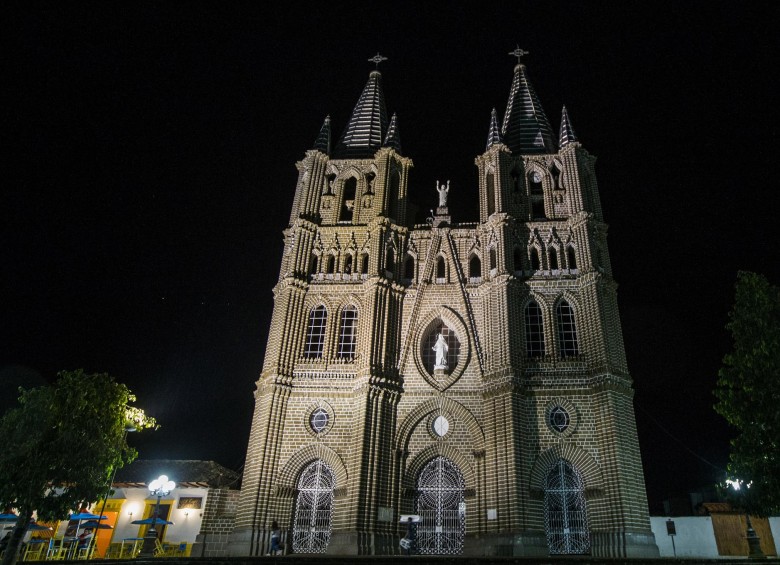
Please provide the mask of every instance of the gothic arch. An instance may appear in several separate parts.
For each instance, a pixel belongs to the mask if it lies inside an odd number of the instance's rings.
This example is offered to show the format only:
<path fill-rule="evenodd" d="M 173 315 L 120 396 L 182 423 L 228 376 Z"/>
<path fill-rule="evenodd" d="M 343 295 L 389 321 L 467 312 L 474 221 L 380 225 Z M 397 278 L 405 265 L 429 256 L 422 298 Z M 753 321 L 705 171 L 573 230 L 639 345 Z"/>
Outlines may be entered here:
<path fill-rule="evenodd" d="M 302 447 L 296 451 L 282 466 L 277 479 L 277 483 L 274 489 L 276 496 L 292 498 L 295 492 L 298 478 L 302 470 L 311 462 L 320 459 L 329 465 L 334 472 L 336 487 L 334 494 L 337 499 L 347 493 L 345 487 L 348 483 L 348 471 L 340 456 L 332 449 L 319 442 Z"/>
<path fill-rule="evenodd" d="M 402 450 L 406 450 L 411 437 L 414 431 L 427 416 L 439 410 L 450 414 L 464 424 L 469 432 L 472 450 L 483 450 L 485 441 L 484 432 L 475 417 L 465 406 L 454 400 L 446 398 L 439 399 L 433 398 L 416 406 L 403 420 L 398 428 L 396 448 Z"/>
<path fill-rule="evenodd" d="M 453 445 L 441 442 L 436 442 L 423 449 L 409 461 L 403 473 L 401 484 L 407 491 L 416 491 L 417 486 L 416 481 L 419 474 L 428 462 L 438 456 L 442 456 L 450 460 L 457 465 L 463 476 L 466 488 L 467 496 L 470 490 L 473 495 L 476 488 L 477 482 L 477 475 L 473 464 L 469 457 L 465 456 L 462 451 Z"/>
<path fill-rule="evenodd" d="M 562 442 L 552 446 L 539 454 L 533 464 L 529 479 L 529 488 L 533 494 L 541 495 L 544 491 L 546 476 L 549 470 L 558 460 L 563 459 L 568 461 L 579 470 L 585 483 L 586 494 L 590 497 L 598 497 L 602 495 L 605 488 L 603 472 L 596 460 L 588 452 L 571 442 Z"/>

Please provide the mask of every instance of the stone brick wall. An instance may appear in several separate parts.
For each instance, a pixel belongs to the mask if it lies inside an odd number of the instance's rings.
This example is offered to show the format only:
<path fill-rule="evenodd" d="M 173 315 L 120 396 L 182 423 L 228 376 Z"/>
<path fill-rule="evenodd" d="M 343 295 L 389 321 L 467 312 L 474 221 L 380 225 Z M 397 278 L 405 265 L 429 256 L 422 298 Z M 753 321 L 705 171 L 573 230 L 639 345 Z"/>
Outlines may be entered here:
<path fill-rule="evenodd" d="M 227 548 L 229 537 L 233 530 L 237 512 L 240 491 L 232 489 L 210 489 L 203 512 L 203 518 L 200 532 L 197 536 L 190 553 L 191 557 L 219 557 L 227 555 Z"/>

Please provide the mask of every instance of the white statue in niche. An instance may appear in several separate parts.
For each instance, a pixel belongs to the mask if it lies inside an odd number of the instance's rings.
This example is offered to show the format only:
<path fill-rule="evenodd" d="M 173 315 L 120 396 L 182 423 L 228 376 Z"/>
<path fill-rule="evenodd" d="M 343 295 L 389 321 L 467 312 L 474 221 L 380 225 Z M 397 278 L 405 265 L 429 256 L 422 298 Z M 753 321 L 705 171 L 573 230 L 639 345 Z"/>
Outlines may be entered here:
<path fill-rule="evenodd" d="M 432 349 L 436 352 L 436 357 L 434 369 L 448 369 L 447 354 L 449 348 L 445 338 L 444 338 L 443 334 L 439 333 L 437 340 Z"/>

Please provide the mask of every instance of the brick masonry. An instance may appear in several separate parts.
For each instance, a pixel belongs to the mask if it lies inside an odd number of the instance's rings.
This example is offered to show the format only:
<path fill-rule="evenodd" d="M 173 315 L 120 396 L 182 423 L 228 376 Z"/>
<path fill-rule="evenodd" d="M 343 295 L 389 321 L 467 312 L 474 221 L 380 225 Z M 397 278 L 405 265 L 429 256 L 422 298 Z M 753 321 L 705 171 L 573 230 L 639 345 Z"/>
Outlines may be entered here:
<path fill-rule="evenodd" d="M 205 555 L 264 555 L 268 550 L 270 522 L 280 521 L 289 548 L 302 471 L 315 460 L 325 461 L 334 478 L 331 532 L 325 553 L 378 555 L 396 553 L 404 528 L 396 523 L 400 514 L 414 513 L 418 475 L 433 458 L 443 456 L 456 465 L 464 480 L 465 522 L 464 555 L 540 556 L 548 554 L 544 505 L 547 474 L 561 458 L 574 467 L 583 481 L 591 555 L 605 557 L 651 557 L 659 555 L 650 526 L 632 402 L 633 390 L 624 352 L 619 314 L 592 157 L 576 141 L 551 155 L 515 155 L 498 143 L 476 159 L 480 182 L 480 222 L 453 225 L 444 205 L 426 225 L 407 225 L 407 177 L 413 162 L 389 148 L 379 149 L 373 159 L 337 160 L 313 149 L 297 165 L 299 175 L 289 227 L 284 231 L 284 249 L 264 365 L 257 383 L 256 400 L 240 498 L 232 534 L 227 520 L 235 500 L 218 500 L 213 529 L 203 533 Z M 455 336 L 447 369 L 431 370 L 430 337 L 444 326 Z M 526 307 L 533 301 L 540 307 L 544 355 L 530 356 L 527 349 Z M 355 355 L 339 355 L 344 308 L 356 308 L 358 315 Z M 311 311 L 325 308 L 324 340 L 316 353 L 307 352 Z M 576 352 L 565 348 L 559 309 L 573 311 Z M 560 431 L 550 424 L 550 413 L 558 406 L 568 414 L 568 427 Z M 316 432 L 309 420 L 317 409 L 327 413 L 327 424 Z M 450 428 L 442 436 L 433 432 L 435 417 L 444 415 Z M 541 177 L 541 192 L 528 181 L 532 173 Z"/>

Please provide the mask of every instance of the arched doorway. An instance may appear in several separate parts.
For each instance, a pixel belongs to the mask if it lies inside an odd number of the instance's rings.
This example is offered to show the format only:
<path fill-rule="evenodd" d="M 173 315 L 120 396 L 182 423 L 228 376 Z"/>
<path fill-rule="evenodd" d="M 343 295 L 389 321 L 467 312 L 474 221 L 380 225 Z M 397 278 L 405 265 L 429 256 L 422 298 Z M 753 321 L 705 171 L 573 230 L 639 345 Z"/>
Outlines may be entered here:
<path fill-rule="evenodd" d="M 321 553 L 326 551 L 331 535 L 334 490 L 335 486 L 335 478 L 332 470 L 323 460 L 316 460 L 307 466 L 301 474 L 297 484 L 298 491 L 293 528 L 293 551 L 300 553 Z"/>
<path fill-rule="evenodd" d="M 464 500 L 465 484 L 462 473 L 454 463 L 445 457 L 438 456 L 427 464 L 419 474 L 417 484 L 416 512 L 420 515 L 421 520 L 417 527 L 417 547 L 420 554 L 458 554 L 462 552 L 465 528 L 465 504 Z"/>
<path fill-rule="evenodd" d="M 580 474 L 568 461 L 561 459 L 550 468 L 546 478 L 544 500 L 545 523 L 548 546 L 550 554 L 587 554 L 590 550 L 590 543 L 587 523 L 586 506 L 584 494 L 584 483 Z"/>

